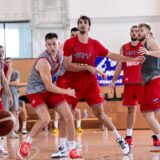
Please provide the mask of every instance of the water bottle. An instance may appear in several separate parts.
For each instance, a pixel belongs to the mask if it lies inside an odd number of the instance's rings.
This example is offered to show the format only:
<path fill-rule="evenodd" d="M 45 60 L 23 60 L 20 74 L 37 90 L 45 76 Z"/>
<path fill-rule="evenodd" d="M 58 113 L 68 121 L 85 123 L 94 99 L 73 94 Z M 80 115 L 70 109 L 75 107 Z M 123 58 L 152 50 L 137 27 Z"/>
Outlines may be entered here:
<path fill-rule="evenodd" d="M 88 118 L 88 112 L 86 107 L 83 111 L 83 118 Z"/>

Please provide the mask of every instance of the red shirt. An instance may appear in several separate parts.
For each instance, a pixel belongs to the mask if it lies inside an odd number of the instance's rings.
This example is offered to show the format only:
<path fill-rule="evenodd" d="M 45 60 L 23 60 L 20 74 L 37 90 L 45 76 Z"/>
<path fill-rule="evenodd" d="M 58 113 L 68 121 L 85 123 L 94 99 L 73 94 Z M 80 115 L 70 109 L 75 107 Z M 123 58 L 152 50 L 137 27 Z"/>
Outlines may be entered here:
<path fill-rule="evenodd" d="M 124 84 L 131 83 L 142 83 L 141 68 L 141 63 L 139 62 L 123 62 L 124 75 L 123 80 Z M 124 56 L 135 57 L 139 56 L 138 51 L 139 47 L 140 47 L 143 45 L 139 42 L 136 46 L 132 46 L 130 42 L 128 43 L 123 45 L 123 54 Z"/>
<path fill-rule="evenodd" d="M 8 70 L 8 67 L 5 63 L 3 66 L 4 73 L 6 77 L 6 75 Z"/>
<path fill-rule="evenodd" d="M 78 39 L 78 37 L 74 37 L 69 39 L 64 43 L 64 49 L 63 47 L 64 52 L 64 56 L 71 56 L 72 54 L 72 62 L 81 65 L 86 65 L 95 66 L 96 57 L 101 56 L 106 56 L 108 53 L 108 49 L 107 49 L 101 44 L 96 40 L 89 38 L 87 44 L 81 43 Z M 81 72 L 68 72 L 71 74 L 81 74 L 87 71 L 83 71 Z M 89 73 L 88 70 L 87 73 Z"/>

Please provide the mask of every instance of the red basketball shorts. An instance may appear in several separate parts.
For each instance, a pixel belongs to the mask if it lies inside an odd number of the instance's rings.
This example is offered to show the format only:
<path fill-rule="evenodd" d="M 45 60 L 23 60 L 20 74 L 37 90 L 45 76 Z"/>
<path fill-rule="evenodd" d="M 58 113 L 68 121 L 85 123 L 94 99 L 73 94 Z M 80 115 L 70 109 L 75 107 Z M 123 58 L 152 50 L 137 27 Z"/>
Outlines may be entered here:
<path fill-rule="evenodd" d="M 150 111 L 154 111 L 158 109 L 160 109 L 160 78 L 155 78 L 157 79 L 154 79 L 150 81 L 146 84 L 144 86 L 144 92 L 141 105 L 141 111 L 144 112 Z"/>

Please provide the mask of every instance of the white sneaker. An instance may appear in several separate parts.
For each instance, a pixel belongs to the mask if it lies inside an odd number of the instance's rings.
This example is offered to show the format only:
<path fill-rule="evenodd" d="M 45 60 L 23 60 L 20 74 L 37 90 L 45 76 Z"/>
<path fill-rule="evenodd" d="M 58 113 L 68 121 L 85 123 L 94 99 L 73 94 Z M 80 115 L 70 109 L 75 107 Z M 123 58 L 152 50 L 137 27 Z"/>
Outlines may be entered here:
<path fill-rule="evenodd" d="M 5 146 L 0 145 L 0 155 L 8 155 L 8 151 L 3 147 Z"/>
<path fill-rule="evenodd" d="M 26 129 L 22 129 L 22 134 L 27 134 L 28 133 Z"/>
<path fill-rule="evenodd" d="M 58 151 L 57 152 L 52 154 L 51 157 L 52 158 L 61 158 L 69 156 L 68 155 L 68 151 L 63 147 L 59 147 Z"/>
<path fill-rule="evenodd" d="M 17 135 L 14 131 L 10 133 L 9 138 L 19 138 L 19 137 L 18 133 Z"/>
<path fill-rule="evenodd" d="M 121 137 L 116 140 L 117 142 L 118 143 L 119 143 L 121 149 L 124 154 L 127 155 L 130 153 L 130 149 L 128 144 L 123 137 Z"/>

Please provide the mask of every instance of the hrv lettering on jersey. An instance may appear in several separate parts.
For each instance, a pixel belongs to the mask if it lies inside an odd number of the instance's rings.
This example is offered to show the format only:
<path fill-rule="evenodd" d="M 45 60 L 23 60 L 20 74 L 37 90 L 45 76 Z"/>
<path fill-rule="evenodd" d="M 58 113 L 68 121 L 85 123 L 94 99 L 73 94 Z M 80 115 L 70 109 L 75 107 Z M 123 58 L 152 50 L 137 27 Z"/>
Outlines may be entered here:
<path fill-rule="evenodd" d="M 128 50 L 130 51 L 126 51 L 126 55 L 129 56 L 138 55 L 138 51 L 136 50 Z"/>
<path fill-rule="evenodd" d="M 74 54 L 73 53 L 73 57 L 76 59 L 84 59 L 88 60 L 89 59 L 91 54 L 88 53 L 78 52 Z"/>

